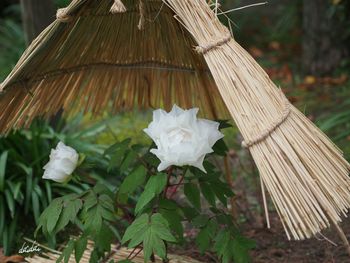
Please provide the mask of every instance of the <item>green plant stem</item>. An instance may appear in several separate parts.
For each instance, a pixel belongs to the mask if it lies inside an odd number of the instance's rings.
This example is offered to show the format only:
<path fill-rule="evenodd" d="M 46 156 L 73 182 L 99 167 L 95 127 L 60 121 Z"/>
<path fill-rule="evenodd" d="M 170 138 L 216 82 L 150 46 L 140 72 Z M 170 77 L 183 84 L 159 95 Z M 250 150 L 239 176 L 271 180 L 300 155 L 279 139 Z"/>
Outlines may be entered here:
<path fill-rule="evenodd" d="M 227 155 L 224 158 L 225 176 L 226 181 L 228 184 L 231 190 L 233 190 L 234 182 L 233 184 L 232 173 L 231 168 L 229 160 L 229 155 L 225 154 Z M 230 211 L 231 213 L 232 218 L 234 221 L 237 220 L 238 215 L 237 214 L 236 202 L 235 197 L 230 197 L 229 199 L 231 207 Z"/>

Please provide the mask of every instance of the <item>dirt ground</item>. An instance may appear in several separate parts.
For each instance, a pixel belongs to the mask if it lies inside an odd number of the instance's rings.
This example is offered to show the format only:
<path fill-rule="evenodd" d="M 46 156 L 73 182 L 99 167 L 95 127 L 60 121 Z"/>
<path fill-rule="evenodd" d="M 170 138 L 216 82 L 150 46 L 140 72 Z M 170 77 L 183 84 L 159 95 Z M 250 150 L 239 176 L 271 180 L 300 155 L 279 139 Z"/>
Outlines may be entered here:
<path fill-rule="evenodd" d="M 251 253 L 252 263 L 345 263 L 350 262 L 350 257 L 343 244 L 334 227 L 326 230 L 318 238 L 314 238 L 301 241 L 289 241 L 285 234 L 282 226 L 276 213 L 270 213 L 271 230 L 264 227 L 255 227 L 248 223 L 243 225 L 244 235 L 256 241 L 256 247 Z M 207 253 L 201 255 L 195 245 L 189 244 L 188 247 L 181 249 L 176 248 L 172 252 L 178 255 L 184 255 L 189 256 L 201 262 L 212 263 L 220 263 L 213 253 Z M 350 218 L 344 218 L 341 226 L 349 241 L 350 239 Z"/>
<path fill-rule="evenodd" d="M 322 234 L 331 241 L 328 241 L 320 236 L 318 239 L 314 238 L 302 241 L 288 241 L 281 224 L 276 214 L 272 214 L 270 218 L 271 222 L 271 229 L 262 228 L 256 229 L 253 228 L 249 229 L 249 226 L 245 226 L 247 230 L 245 232 L 246 236 L 250 237 L 256 241 L 256 248 L 252 253 L 252 262 L 257 263 L 338 263 L 343 263 L 350 262 L 350 257 L 342 244 L 343 244 L 334 227 L 325 231 Z M 350 218 L 345 218 L 341 226 L 348 239 L 350 239 Z M 330 242 L 333 242 L 338 245 L 336 246 Z"/>

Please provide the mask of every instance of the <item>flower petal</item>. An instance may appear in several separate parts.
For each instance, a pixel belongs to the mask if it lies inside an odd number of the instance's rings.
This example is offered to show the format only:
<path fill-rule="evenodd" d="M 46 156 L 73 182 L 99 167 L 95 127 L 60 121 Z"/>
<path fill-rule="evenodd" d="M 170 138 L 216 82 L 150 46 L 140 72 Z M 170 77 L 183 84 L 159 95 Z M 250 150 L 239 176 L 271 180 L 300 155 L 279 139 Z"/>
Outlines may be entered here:
<path fill-rule="evenodd" d="M 156 149 L 152 149 L 151 152 L 159 158 L 161 162 L 157 169 L 160 171 L 165 169 L 172 165 L 176 165 L 180 166 L 185 165 L 191 165 L 199 168 L 204 172 L 206 172 L 203 166 L 203 162 L 206 154 L 213 152 L 212 148 L 216 141 L 220 139 L 224 136 L 218 129 L 219 127 L 219 123 L 204 119 L 197 119 L 198 108 L 194 108 L 187 110 L 183 110 L 175 104 L 169 113 L 159 109 L 153 112 L 153 121 L 149 124 L 148 128 L 144 129 L 145 133 L 154 141 L 157 147 Z"/>

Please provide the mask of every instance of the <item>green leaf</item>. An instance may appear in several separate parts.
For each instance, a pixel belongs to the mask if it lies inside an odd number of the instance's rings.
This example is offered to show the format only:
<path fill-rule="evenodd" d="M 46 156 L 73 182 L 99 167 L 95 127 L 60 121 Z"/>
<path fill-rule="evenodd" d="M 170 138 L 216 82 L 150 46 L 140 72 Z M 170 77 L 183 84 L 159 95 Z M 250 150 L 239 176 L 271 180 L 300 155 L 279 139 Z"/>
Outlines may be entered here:
<path fill-rule="evenodd" d="M 68 243 L 63 253 L 64 253 L 64 258 L 65 256 L 64 263 L 68 263 L 69 261 L 70 256 L 72 253 L 74 249 L 74 241 L 71 239 Z"/>
<path fill-rule="evenodd" d="M 99 212 L 102 217 L 103 218 L 108 221 L 115 221 L 116 219 L 116 217 L 112 211 L 101 206 L 98 206 L 98 208 Z"/>
<path fill-rule="evenodd" d="M 22 182 L 17 182 L 13 188 L 11 188 L 13 195 L 14 199 L 22 204 L 23 199 L 23 195 L 21 191 Z"/>
<path fill-rule="evenodd" d="M 51 233 L 54 229 L 57 223 L 59 218 L 62 211 L 63 203 L 59 201 L 55 201 L 57 202 L 52 202 L 52 203 L 47 209 L 47 231 L 49 233 Z"/>
<path fill-rule="evenodd" d="M 199 211 L 201 207 L 200 200 L 200 192 L 197 185 L 193 183 L 186 183 L 184 187 L 184 193 L 185 195 L 195 208 L 199 209 Z"/>
<path fill-rule="evenodd" d="M 114 144 L 105 150 L 104 154 L 102 155 L 110 155 L 115 153 L 119 151 L 121 150 L 119 149 L 124 149 L 128 146 L 131 141 L 131 139 L 129 138 L 122 141 L 123 142 L 118 142 Z"/>
<path fill-rule="evenodd" d="M 101 251 L 109 252 L 111 247 L 111 244 L 113 240 L 113 233 L 110 229 L 106 224 L 102 224 L 101 228 L 99 233 L 94 240 L 95 242 L 95 246 Z"/>
<path fill-rule="evenodd" d="M 162 192 L 165 187 L 167 183 L 167 175 L 163 173 L 157 173 L 156 175 L 152 176 L 151 176 L 146 185 L 144 191 L 141 195 L 136 205 L 135 210 L 135 214 L 138 214 L 154 197 Z"/>
<path fill-rule="evenodd" d="M 145 191 L 149 191 L 153 192 L 157 195 L 161 193 L 164 189 L 167 183 L 167 175 L 163 173 L 158 173 L 155 175 L 151 176 L 147 183 L 145 187 Z"/>
<path fill-rule="evenodd" d="M 10 251 L 9 238 L 9 233 L 8 235 L 9 230 L 9 227 L 7 226 L 5 226 L 4 231 L 2 234 L 2 245 L 4 250 L 4 254 L 7 255 Z"/>
<path fill-rule="evenodd" d="M 178 213 L 176 210 L 168 210 L 163 208 L 159 211 L 164 218 L 168 221 L 169 225 L 169 226 L 177 235 L 179 239 L 182 239 L 183 237 L 183 233 L 184 231 L 182 223 L 182 218 Z"/>
<path fill-rule="evenodd" d="M 83 236 L 76 240 L 74 245 L 75 255 L 75 259 L 77 263 L 79 263 L 82 257 L 87 246 L 87 237 Z"/>
<path fill-rule="evenodd" d="M 99 261 L 100 255 L 99 257 L 99 252 L 97 248 L 98 247 L 95 247 L 90 256 L 89 263 L 98 263 Z"/>
<path fill-rule="evenodd" d="M 199 215 L 193 219 L 192 224 L 196 227 L 203 227 L 208 223 L 209 219 L 208 215 L 206 215 L 202 214 L 204 215 Z"/>
<path fill-rule="evenodd" d="M 16 232 L 18 225 L 18 213 L 16 213 L 14 217 L 11 221 L 10 225 L 8 229 L 8 236 L 9 248 L 11 249 L 14 244 L 14 237 L 16 236 Z"/>
<path fill-rule="evenodd" d="M 99 206 L 96 206 L 92 208 L 86 213 L 85 222 L 84 226 L 88 232 L 94 235 L 98 235 L 101 229 L 102 225 L 102 221 L 103 221 L 101 213 L 100 215 L 100 210 Z"/>
<path fill-rule="evenodd" d="M 97 194 L 106 194 L 112 198 L 114 197 L 114 195 L 112 191 L 111 191 L 107 185 L 108 184 L 98 183 L 93 187 L 93 191 Z"/>
<path fill-rule="evenodd" d="M 127 204 L 128 202 L 129 195 L 128 194 L 124 194 L 118 193 L 116 202 L 119 204 Z"/>
<path fill-rule="evenodd" d="M 166 258 L 166 249 L 164 241 L 159 238 L 154 234 L 154 237 L 152 238 L 153 244 L 152 243 L 153 249 L 157 255 L 164 259 Z"/>
<path fill-rule="evenodd" d="M 34 190 L 32 193 L 32 207 L 34 215 L 34 217 L 36 224 L 38 224 L 40 215 L 40 209 L 39 198 L 36 192 Z"/>
<path fill-rule="evenodd" d="M 224 213 L 220 212 L 220 214 L 217 214 L 216 218 L 219 224 L 227 225 L 231 225 L 232 223 L 232 216 L 229 215 Z"/>
<path fill-rule="evenodd" d="M 99 196 L 98 201 L 99 204 L 106 209 L 107 209 L 112 212 L 114 212 L 115 208 L 114 210 L 114 203 L 113 199 L 109 196 L 105 194 L 103 194 Z"/>
<path fill-rule="evenodd" d="M 148 226 L 146 226 L 143 228 L 133 236 L 128 245 L 128 248 L 132 248 L 137 246 L 141 243 L 142 243 L 146 234 L 146 230 L 148 229 Z"/>
<path fill-rule="evenodd" d="M 134 161 L 136 159 L 137 155 L 133 150 L 130 150 L 126 155 L 120 166 L 120 172 L 124 173 L 129 167 L 132 161 Z"/>
<path fill-rule="evenodd" d="M 215 239 L 214 250 L 218 255 L 219 257 L 223 257 L 223 256 L 227 251 L 229 249 L 228 247 L 230 240 L 230 232 L 225 229 L 222 229 L 218 234 Z"/>
<path fill-rule="evenodd" d="M 3 196 L 1 194 L 0 196 L 0 233 L 3 233 L 4 232 L 5 220 L 5 201 Z"/>
<path fill-rule="evenodd" d="M 228 263 L 233 261 L 239 263 L 245 263 L 250 262 L 249 250 L 255 247 L 255 243 L 252 241 L 242 236 L 233 229 L 231 228 L 225 228 L 220 231 L 216 237 L 215 240 L 214 250 L 222 261 L 223 262 Z"/>
<path fill-rule="evenodd" d="M 187 206 L 183 206 L 181 209 L 183 212 L 186 218 L 190 221 L 194 220 L 192 219 L 195 218 L 199 214 L 197 210 L 192 208 L 192 207 Z"/>
<path fill-rule="evenodd" d="M 164 259 L 166 258 L 166 250 L 164 241 L 174 242 L 176 241 L 175 237 L 171 234 L 167 220 L 160 214 L 156 213 L 149 218 L 148 214 L 144 214 L 135 220 L 135 221 L 126 231 L 122 240 L 122 244 L 130 240 L 129 247 L 136 246 L 142 242 L 143 242 L 144 256 L 144 261 L 147 262 L 152 254 L 154 252 Z"/>
<path fill-rule="evenodd" d="M 27 214 L 29 210 L 31 197 L 32 191 L 33 178 L 32 169 L 30 168 L 26 177 L 26 191 L 25 208 L 25 214 Z"/>
<path fill-rule="evenodd" d="M 93 207 L 98 203 L 98 200 L 96 195 L 94 191 L 90 191 L 86 199 L 85 200 L 84 205 L 84 209 L 88 210 Z"/>
<path fill-rule="evenodd" d="M 215 237 L 216 232 L 219 228 L 219 226 L 216 220 L 209 220 L 209 221 L 206 226 L 206 227 L 208 230 L 210 237 L 213 238 Z"/>
<path fill-rule="evenodd" d="M 217 141 L 212 148 L 214 152 L 215 153 L 220 156 L 226 156 L 227 153 L 229 149 L 228 148 L 223 139 L 221 139 Z"/>
<path fill-rule="evenodd" d="M 77 200 L 68 201 L 64 201 L 63 203 L 63 207 L 62 212 L 58 220 L 55 230 L 56 233 L 60 231 L 71 221 L 73 222 L 75 219 L 78 213 L 82 207 L 82 200 L 80 199 L 75 199 Z"/>
<path fill-rule="evenodd" d="M 145 190 L 140 196 L 136 205 L 135 209 L 135 213 L 136 215 L 154 198 L 156 194 L 154 192 L 148 191 Z"/>
<path fill-rule="evenodd" d="M 126 140 L 117 143 L 108 148 L 105 152 L 104 155 L 110 155 L 111 157 L 109 164 L 108 170 L 110 170 L 116 167 L 120 166 L 121 163 L 125 155 L 125 151 L 126 151 L 131 140 L 130 139 L 126 139 Z"/>
<path fill-rule="evenodd" d="M 7 163 L 8 151 L 5 151 L 1 154 L 0 159 L 0 192 L 2 192 L 4 191 L 5 183 L 6 164 Z"/>
<path fill-rule="evenodd" d="M 236 235 L 230 243 L 230 244 L 232 251 L 234 262 L 240 263 L 244 263 L 252 261 L 251 260 L 249 254 L 249 250 L 255 248 L 255 243 L 254 241 L 244 237 L 240 235 Z"/>
<path fill-rule="evenodd" d="M 219 180 L 214 180 L 210 182 L 210 184 L 211 190 L 214 192 L 217 197 L 222 203 L 223 205 L 227 206 L 227 198 L 233 196 L 233 193 L 227 185 Z"/>
<path fill-rule="evenodd" d="M 149 219 L 149 218 L 148 214 L 143 214 L 137 218 L 126 230 L 121 242 L 123 244 L 130 240 L 134 235 L 148 225 Z"/>
<path fill-rule="evenodd" d="M 143 245 L 144 257 L 144 261 L 145 263 L 148 262 L 153 252 L 153 245 L 155 244 L 155 240 L 156 238 L 152 232 L 152 229 L 150 228 L 148 228 L 145 233 L 145 236 L 143 240 Z"/>
<path fill-rule="evenodd" d="M 217 120 L 218 123 L 219 121 L 219 130 L 232 127 L 232 126 L 229 122 L 231 121 L 229 120 Z"/>
<path fill-rule="evenodd" d="M 195 241 L 197 246 L 198 246 L 200 253 L 203 254 L 209 248 L 211 239 L 210 238 L 210 233 L 208 228 L 203 228 L 198 234 Z"/>
<path fill-rule="evenodd" d="M 148 228 L 145 234 L 144 241 L 143 239 L 144 258 L 144 262 L 148 262 L 153 252 L 156 252 L 161 258 L 165 259 L 166 255 L 166 251 L 164 241 L 159 238 L 157 234 L 153 231 L 155 229 L 151 228 Z"/>
<path fill-rule="evenodd" d="M 167 210 L 176 210 L 181 207 L 173 200 L 164 198 L 160 198 L 159 203 L 159 207 Z"/>
<path fill-rule="evenodd" d="M 201 191 L 203 195 L 210 205 L 214 206 L 215 208 L 216 204 L 216 200 L 215 195 L 211 188 L 211 187 L 208 183 L 202 182 L 200 185 Z"/>
<path fill-rule="evenodd" d="M 160 238 L 166 241 L 172 242 L 176 242 L 176 238 L 172 235 L 170 231 L 168 221 L 159 213 L 155 213 L 157 214 L 152 215 L 151 219 L 152 227 L 155 233 L 157 233 Z"/>
<path fill-rule="evenodd" d="M 135 169 L 127 176 L 126 177 L 120 187 L 119 192 L 119 193 L 123 194 L 126 193 L 131 193 L 135 191 L 137 187 L 143 184 L 146 178 L 147 171 L 144 166 L 140 165 Z"/>
<path fill-rule="evenodd" d="M 7 189 L 5 191 L 5 195 L 7 203 L 7 206 L 10 211 L 12 219 L 14 217 L 15 209 L 15 202 L 13 196 L 10 191 L 11 190 Z"/>
<path fill-rule="evenodd" d="M 52 195 L 51 186 L 49 181 L 45 181 L 45 187 L 47 195 L 47 199 L 50 204 L 52 200 Z"/>
<path fill-rule="evenodd" d="M 143 157 L 144 160 L 150 165 L 154 167 L 157 167 L 159 165 L 160 161 L 156 156 L 148 151 L 147 152 Z M 151 148 L 153 148 L 152 146 Z"/>

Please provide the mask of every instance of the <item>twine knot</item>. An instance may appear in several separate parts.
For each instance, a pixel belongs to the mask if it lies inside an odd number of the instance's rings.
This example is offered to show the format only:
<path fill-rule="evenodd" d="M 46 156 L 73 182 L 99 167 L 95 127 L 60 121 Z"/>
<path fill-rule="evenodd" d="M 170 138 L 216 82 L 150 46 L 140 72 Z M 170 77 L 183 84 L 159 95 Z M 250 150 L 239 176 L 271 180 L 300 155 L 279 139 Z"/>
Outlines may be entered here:
<path fill-rule="evenodd" d="M 57 20 L 61 22 L 68 22 L 70 21 L 72 17 L 69 15 L 68 14 L 68 9 L 66 8 L 61 8 L 57 10 L 56 15 Z"/>
<path fill-rule="evenodd" d="M 221 39 L 211 41 L 208 43 L 204 45 L 200 45 L 195 48 L 196 51 L 201 54 L 205 54 L 211 50 L 227 43 L 232 39 L 231 33 L 229 32 Z"/>
<path fill-rule="evenodd" d="M 110 7 L 110 12 L 113 14 L 123 13 L 127 11 L 126 7 L 125 6 L 122 2 L 121 0 L 114 0 L 114 2 L 111 8 Z"/>
<path fill-rule="evenodd" d="M 287 118 L 290 114 L 291 110 L 291 105 L 289 101 L 285 98 L 284 108 L 281 115 L 280 115 L 278 119 L 277 119 L 261 132 L 261 134 L 252 139 L 242 141 L 241 146 L 244 148 L 249 148 L 254 145 L 263 141 L 282 124 Z M 284 96 L 282 92 L 281 90 L 282 95 Z"/>

